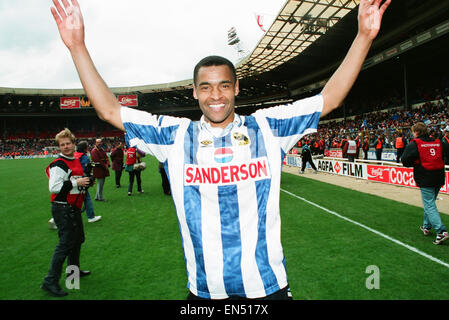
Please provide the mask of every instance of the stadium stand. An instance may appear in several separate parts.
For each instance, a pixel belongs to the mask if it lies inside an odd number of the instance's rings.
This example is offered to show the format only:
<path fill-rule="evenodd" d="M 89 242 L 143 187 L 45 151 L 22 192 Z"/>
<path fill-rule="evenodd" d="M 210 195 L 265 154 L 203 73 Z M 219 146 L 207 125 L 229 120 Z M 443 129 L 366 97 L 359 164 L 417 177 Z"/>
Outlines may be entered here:
<path fill-rule="evenodd" d="M 332 141 L 342 139 L 344 134 L 353 133 L 375 134 L 384 130 L 387 142 L 391 144 L 395 132 L 409 128 L 412 119 L 420 119 L 431 125 L 436 134 L 448 124 L 449 68 L 446 60 L 449 55 L 449 21 L 446 13 L 449 9 L 449 1 L 425 0 L 393 1 L 384 20 L 381 33 L 374 43 L 359 78 L 345 101 L 343 106 L 330 114 L 320 122 L 318 137 L 326 138 L 327 147 L 332 146 Z M 239 114 L 249 114 L 260 108 L 272 106 L 319 93 L 328 76 L 335 70 L 353 38 L 357 25 L 357 11 L 348 6 L 332 4 L 328 1 L 288 1 L 273 24 L 251 54 L 237 64 L 241 90 L 237 100 Z M 78 138 L 92 139 L 98 136 L 104 137 L 109 143 L 122 138 L 122 133 L 99 119 L 85 97 L 82 89 L 28 89 L 0 87 L 0 156 L 37 155 L 51 151 L 53 135 L 65 127 L 70 128 Z M 186 80 L 173 83 L 124 88 L 112 88 L 116 95 L 134 95 L 138 104 L 134 107 L 155 113 L 182 116 L 197 119 L 202 115 L 192 94 L 192 80 Z M 64 109 L 60 108 L 61 98 L 78 97 L 84 102 L 78 109 Z M 285 44 L 292 38 L 305 41 L 291 43 L 290 48 Z M 339 12 L 338 16 L 325 16 L 330 11 Z M 320 12 L 319 16 L 311 16 L 312 12 Z M 307 41 L 307 47 L 302 47 Z"/>
<path fill-rule="evenodd" d="M 371 107 L 362 115 L 355 106 L 346 118 L 324 120 L 319 124 L 318 134 L 313 138 L 324 139 L 327 149 L 332 148 L 335 143 L 340 143 L 347 134 L 369 134 L 372 143 L 377 133 L 382 132 L 386 138 L 386 148 L 394 148 L 393 143 L 395 136 L 399 131 L 404 132 L 407 138 L 411 137 L 408 129 L 416 121 L 424 121 L 436 137 L 441 137 L 444 129 L 449 123 L 449 82 L 441 88 L 437 88 L 422 95 L 422 99 L 416 99 L 415 109 L 405 110 L 400 106 L 401 100 L 388 98 L 378 103 L 370 103 Z M 72 128 L 78 138 L 88 140 L 92 146 L 96 137 L 105 137 L 109 149 L 117 139 L 122 139 L 123 134 L 106 123 L 94 118 L 87 118 L 82 121 L 78 119 L 68 119 L 29 121 L 19 118 L 10 121 L 10 127 L 4 128 L 1 141 L 0 156 L 6 157 L 15 156 L 44 155 L 46 149 L 54 144 L 52 139 L 59 130 L 64 127 Z"/>

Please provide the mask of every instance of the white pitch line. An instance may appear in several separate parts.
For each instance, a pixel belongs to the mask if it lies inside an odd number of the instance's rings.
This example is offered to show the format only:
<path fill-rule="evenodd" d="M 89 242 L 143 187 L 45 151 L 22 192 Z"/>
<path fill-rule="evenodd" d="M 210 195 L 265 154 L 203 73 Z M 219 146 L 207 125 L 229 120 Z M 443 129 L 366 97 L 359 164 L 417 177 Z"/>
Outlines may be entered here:
<path fill-rule="evenodd" d="M 380 236 L 397 244 L 406 248 L 411 251 L 416 253 L 449 269 L 449 264 L 434 257 L 421 251 L 416 248 L 406 244 L 400 241 L 369 227 L 358 222 L 341 215 L 333 211 L 328 209 L 308 200 L 290 192 L 281 188 L 281 192 L 282 191 L 292 196 L 305 202 L 322 210 L 344 220 L 354 224 L 363 228 Z"/>

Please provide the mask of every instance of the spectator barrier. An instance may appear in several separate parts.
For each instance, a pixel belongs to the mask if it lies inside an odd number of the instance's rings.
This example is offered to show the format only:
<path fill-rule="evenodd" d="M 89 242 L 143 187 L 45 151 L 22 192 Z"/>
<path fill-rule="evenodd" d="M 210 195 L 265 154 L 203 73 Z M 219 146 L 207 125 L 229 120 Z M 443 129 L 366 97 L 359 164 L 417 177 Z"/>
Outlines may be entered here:
<path fill-rule="evenodd" d="M 396 149 L 383 149 L 381 159 L 387 161 L 396 161 L 396 157 L 397 153 Z M 343 158 L 342 151 L 342 149 L 338 148 L 333 148 L 329 149 L 325 149 L 324 154 L 326 157 L 339 158 Z M 376 155 L 375 149 L 372 148 L 368 150 L 368 157 L 367 155 L 368 160 L 377 160 Z M 362 152 L 361 150 L 359 154 L 363 154 L 363 150 Z"/>
<path fill-rule="evenodd" d="M 406 187 L 417 188 L 416 184 L 413 177 L 413 168 L 408 168 L 394 162 L 382 161 L 359 160 L 355 160 L 355 162 L 350 162 L 343 158 L 330 158 L 326 157 L 322 158 L 315 157 L 313 160 L 319 172 L 334 174 L 360 179 Z M 284 158 L 284 165 L 286 165 L 301 168 L 302 164 L 301 157 L 297 155 L 289 154 Z M 439 192 L 449 194 L 449 166 L 446 166 L 445 176 L 446 175 L 445 183 Z M 310 167 L 307 163 L 307 168 L 311 168 Z"/>

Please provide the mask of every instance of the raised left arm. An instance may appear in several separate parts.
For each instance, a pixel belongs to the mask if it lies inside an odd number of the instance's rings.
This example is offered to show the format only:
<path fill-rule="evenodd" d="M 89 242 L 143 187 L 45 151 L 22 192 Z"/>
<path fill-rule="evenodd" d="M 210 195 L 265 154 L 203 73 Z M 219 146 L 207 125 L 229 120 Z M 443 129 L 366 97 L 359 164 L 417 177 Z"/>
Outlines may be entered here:
<path fill-rule="evenodd" d="M 322 91 L 323 100 L 324 102 L 321 117 L 326 115 L 335 109 L 339 107 L 349 92 L 355 81 L 359 73 L 373 41 L 377 35 L 379 31 L 383 15 L 385 11 L 391 2 L 391 0 L 385 0 L 381 6 L 382 0 L 361 0 L 358 13 L 358 33 L 342 63 L 326 84 Z"/>

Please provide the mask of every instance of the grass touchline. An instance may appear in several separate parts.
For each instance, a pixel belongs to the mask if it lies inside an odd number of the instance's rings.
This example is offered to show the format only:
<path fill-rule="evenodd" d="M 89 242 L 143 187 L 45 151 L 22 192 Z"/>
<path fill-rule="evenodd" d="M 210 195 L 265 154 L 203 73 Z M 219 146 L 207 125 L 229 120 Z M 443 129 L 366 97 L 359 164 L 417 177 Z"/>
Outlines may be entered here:
<path fill-rule="evenodd" d="M 382 237 L 395 243 L 408 249 L 409 250 L 418 254 L 447 268 L 449 268 L 449 264 L 426 253 L 414 247 L 402 242 L 383 233 L 378 231 L 358 222 L 341 215 L 334 211 L 328 209 L 308 200 L 281 188 L 281 191 L 286 193 L 305 202 L 318 208 L 339 218 L 354 224 L 361 227 Z"/>

